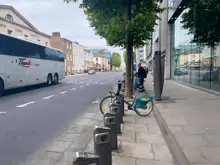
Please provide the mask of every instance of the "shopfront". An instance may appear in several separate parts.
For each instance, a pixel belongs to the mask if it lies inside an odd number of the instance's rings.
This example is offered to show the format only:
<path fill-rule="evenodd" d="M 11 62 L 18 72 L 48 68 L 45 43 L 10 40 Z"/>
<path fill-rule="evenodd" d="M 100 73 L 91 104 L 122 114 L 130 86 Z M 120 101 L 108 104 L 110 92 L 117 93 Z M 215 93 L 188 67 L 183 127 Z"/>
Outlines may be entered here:
<path fill-rule="evenodd" d="M 183 5 L 181 6 L 176 6 L 171 9 L 182 9 L 182 12 L 178 11 L 175 16 L 175 11 L 172 10 L 171 14 L 169 14 L 169 18 L 170 18 L 169 22 L 174 24 L 174 37 L 172 44 L 173 44 L 173 48 L 171 56 L 171 72 L 172 78 L 180 82 L 186 83 L 205 88 L 211 89 L 216 91 L 220 91 L 220 45 L 216 46 L 215 50 L 212 55 L 210 47 L 203 45 L 199 45 L 191 42 L 194 36 L 188 34 L 188 30 L 183 28 L 182 20 L 182 16 L 184 12 L 188 12 L 186 8 L 185 10 Z M 169 0 L 172 1 L 179 1 L 177 0 Z"/>

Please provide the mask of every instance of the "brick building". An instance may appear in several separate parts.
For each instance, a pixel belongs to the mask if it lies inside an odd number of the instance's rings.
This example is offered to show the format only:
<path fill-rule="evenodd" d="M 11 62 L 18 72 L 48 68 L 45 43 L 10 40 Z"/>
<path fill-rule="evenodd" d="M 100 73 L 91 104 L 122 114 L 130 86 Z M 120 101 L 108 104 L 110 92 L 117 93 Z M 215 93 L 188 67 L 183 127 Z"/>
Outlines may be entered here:
<path fill-rule="evenodd" d="M 65 71 L 66 75 L 70 75 L 74 74 L 74 61 L 73 54 L 72 41 L 69 40 L 61 37 L 60 32 L 53 32 L 50 40 L 51 47 L 53 47 L 64 51 L 65 55 Z"/>

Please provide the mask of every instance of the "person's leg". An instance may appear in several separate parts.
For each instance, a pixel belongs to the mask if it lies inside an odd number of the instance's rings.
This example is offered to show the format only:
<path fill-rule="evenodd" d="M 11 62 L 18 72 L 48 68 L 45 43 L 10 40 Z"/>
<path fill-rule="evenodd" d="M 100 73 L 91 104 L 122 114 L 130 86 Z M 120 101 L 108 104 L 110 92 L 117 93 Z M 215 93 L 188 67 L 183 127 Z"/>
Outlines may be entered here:
<path fill-rule="evenodd" d="M 144 92 L 145 91 L 144 87 L 143 83 L 144 85 L 144 78 L 140 78 L 140 92 Z"/>

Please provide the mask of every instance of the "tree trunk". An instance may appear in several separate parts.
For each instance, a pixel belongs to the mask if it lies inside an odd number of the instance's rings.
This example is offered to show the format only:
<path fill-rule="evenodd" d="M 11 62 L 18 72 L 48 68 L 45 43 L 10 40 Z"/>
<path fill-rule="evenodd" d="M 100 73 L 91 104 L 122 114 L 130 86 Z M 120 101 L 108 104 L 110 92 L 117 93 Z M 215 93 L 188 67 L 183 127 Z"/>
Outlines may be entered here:
<path fill-rule="evenodd" d="M 131 66 L 132 60 L 132 52 L 133 54 L 132 49 L 133 45 L 132 44 L 132 37 L 131 30 L 129 29 L 127 29 L 126 38 L 127 42 L 126 49 L 127 54 L 126 69 L 126 73 L 127 89 L 127 96 L 128 98 L 132 98 L 133 89 L 132 84 L 132 77 L 131 73 L 132 65 Z M 128 21 L 131 21 L 132 17 L 131 19 L 132 14 L 131 12 L 132 8 L 130 7 L 132 7 L 131 0 L 126 0 L 126 16 Z"/>

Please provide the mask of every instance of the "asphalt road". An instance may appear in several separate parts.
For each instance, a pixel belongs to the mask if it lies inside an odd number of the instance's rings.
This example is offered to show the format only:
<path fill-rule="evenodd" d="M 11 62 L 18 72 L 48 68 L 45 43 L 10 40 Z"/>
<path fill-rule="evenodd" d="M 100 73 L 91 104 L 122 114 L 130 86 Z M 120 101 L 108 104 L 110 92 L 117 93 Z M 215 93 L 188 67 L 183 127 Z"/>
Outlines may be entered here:
<path fill-rule="evenodd" d="M 47 146 L 52 140 L 61 135 L 70 124 L 79 117 L 83 115 L 92 102 L 102 97 L 107 93 L 108 89 L 112 87 L 121 76 L 123 74 L 116 72 L 111 72 L 109 73 L 102 73 L 95 75 L 80 75 L 69 77 L 56 86 L 32 88 L 21 89 L 14 91 L 10 91 L 6 93 L 6 96 L 0 98 L 0 165 L 15 165 L 20 164 L 37 151 Z"/>

